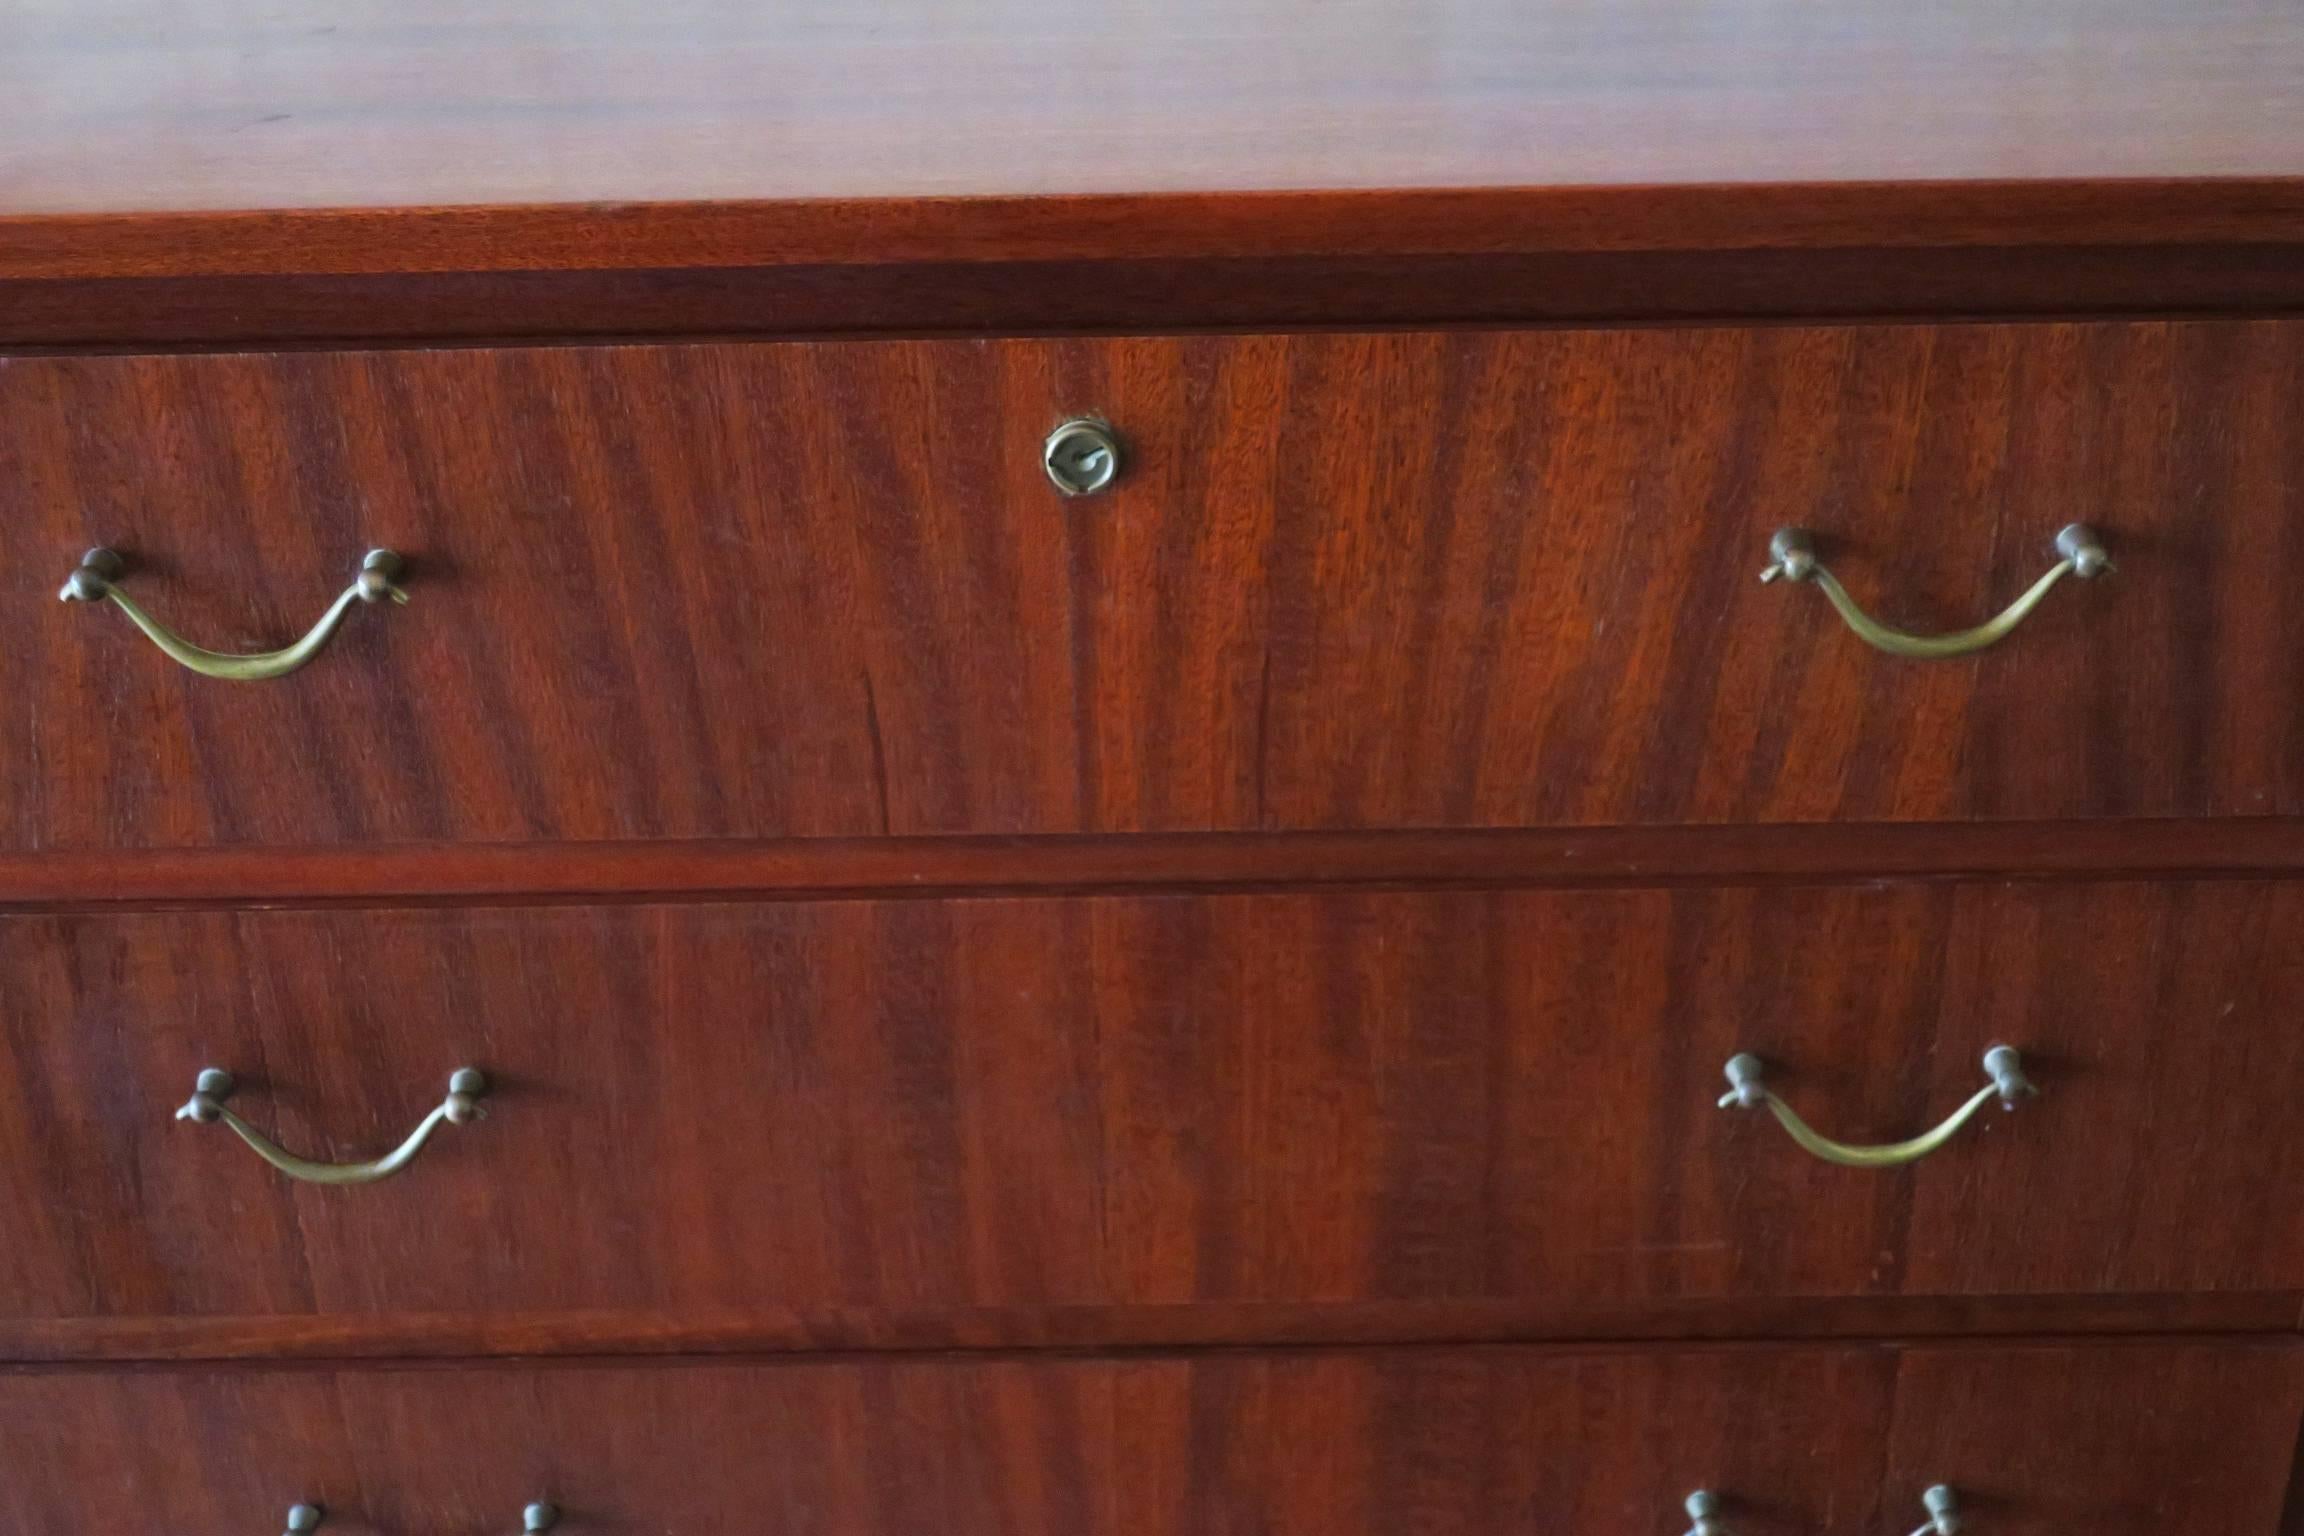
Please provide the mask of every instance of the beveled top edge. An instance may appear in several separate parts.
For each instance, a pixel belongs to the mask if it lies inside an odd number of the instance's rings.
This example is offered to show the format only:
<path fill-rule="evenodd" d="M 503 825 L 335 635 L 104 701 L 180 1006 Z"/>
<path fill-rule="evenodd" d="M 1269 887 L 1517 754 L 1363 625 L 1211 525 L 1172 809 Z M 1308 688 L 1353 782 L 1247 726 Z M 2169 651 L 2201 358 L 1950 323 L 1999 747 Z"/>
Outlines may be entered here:
<path fill-rule="evenodd" d="M 1718 184 L 1633 187 L 1512 187 L 988 197 L 23 214 L 0 217 L 0 280 L 606 271 L 1118 260 L 1234 260 L 1276 257 L 1385 258 L 1582 252 L 2287 244 L 2304 240 L 2304 177 L 2172 180 Z"/>

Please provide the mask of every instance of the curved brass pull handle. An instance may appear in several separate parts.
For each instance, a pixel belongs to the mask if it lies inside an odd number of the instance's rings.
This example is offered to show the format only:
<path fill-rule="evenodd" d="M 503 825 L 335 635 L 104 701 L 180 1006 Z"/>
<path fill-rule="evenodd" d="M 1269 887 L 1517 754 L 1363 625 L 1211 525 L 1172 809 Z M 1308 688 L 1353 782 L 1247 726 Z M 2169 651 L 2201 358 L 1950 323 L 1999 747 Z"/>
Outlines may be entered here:
<path fill-rule="evenodd" d="M 205 1123 L 222 1122 L 266 1162 L 295 1180 L 326 1185 L 350 1185 L 374 1182 L 399 1171 L 416 1156 L 442 1121 L 463 1125 L 485 1114 L 478 1100 L 488 1091 L 484 1074 L 466 1066 L 451 1075 L 447 1096 L 395 1150 L 369 1162 L 333 1164 L 306 1159 L 283 1150 L 231 1111 L 224 1103 L 236 1086 L 230 1073 L 213 1067 L 200 1071 L 192 1098 L 176 1112 L 176 1119 Z"/>
<path fill-rule="evenodd" d="M 365 556 L 357 576 L 307 632 L 293 644 L 274 651 L 240 656 L 210 651 L 184 641 L 143 610 L 114 584 L 126 565 L 121 556 L 108 548 L 89 549 L 58 594 L 65 602 L 111 601 L 170 658 L 205 676 L 240 682 L 281 677 L 305 665 L 327 643 L 353 602 L 374 603 L 388 598 L 396 604 L 406 604 L 409 596 L 394 583 L 405 567 L 400 557 L 390 550 L 374 549 Z"/>
<path fill-rule="evenodd" d="M 1913 1532 L 1911 1536 L 1957 1536 L 1963 1530 L 1956 1491 L 1948 1485 L 1938 1484 L 1927 1489 L 1921 1497 L 1928 1521 Z M 1720 1503 L 1718 1496 L 1708 1490 L 1698 1490 L 1685 1497 L 1684 1510 L 1693 1523 L 1685 1536 L 1731 1536 L 1731 1529 L 1719 1517 Z"/>
<path fill-rule="evenodd" d="M 298 1502 L 287 1511 L 284 1536 L 304 1536 L 318 1529 L 325 1519 L 325 1510 L 317 1504 Z M 558 1521 L 559 1511 L 550 1503 L 536 1502 L 524 1507 L 522 1530 L 525 1536 L 532 1536 L 550 1530 Z"/>
<path fill-rule="evenodd" d="M 1798 1145 L 1824 1161 L 1845 1166 L 1875 1168 L 1911 1163 L 1943 1146 L 1988 1101 L 1997 1096 L 2006 1108 L 2013 1109 L 2019 1099 L 2037 1092 L 2023 1072 L 2020 1054 L 2011 1047 L 1996 1044 L 1984 1054 L 1982 1066 L 1991 1080 L 1935 1128 L 1909 1140 L 1886 1145 L 1860 1146 L 1837 1142 L 1818 1134 L 1792 1109 L 1764 1086 L 1762 1061 L 1747 1052 L 1730 1058 L 1724 1070 L 1732 1089 L 1718 1101 L 1720 1107 L 1756 1108 L 1765 1105 Z"/>
<path fill-rule="evenodd" d="M 2069 573 L 2086 579 L 2115 569 L 2093 529 L 2075 522 L 2060 530 L 2053 543 L 2059 562 L 1998 615 L 1974 628 L 1941 635 L 1917 635 L 1884 626 L 1863 611 L 1815 555 L 1812 535 L 1800 528 L 1779 529 L 1770 541 L 1771 564 L 1759 574 L 1763 583 L 1782 577 L 1793 582 L 1813 580 L 1857 637 L 1886 653 L 1913 658 L 1943 658 L 1968 654 L 1989 647 L 2012 631 L 2062 577 Z"/>

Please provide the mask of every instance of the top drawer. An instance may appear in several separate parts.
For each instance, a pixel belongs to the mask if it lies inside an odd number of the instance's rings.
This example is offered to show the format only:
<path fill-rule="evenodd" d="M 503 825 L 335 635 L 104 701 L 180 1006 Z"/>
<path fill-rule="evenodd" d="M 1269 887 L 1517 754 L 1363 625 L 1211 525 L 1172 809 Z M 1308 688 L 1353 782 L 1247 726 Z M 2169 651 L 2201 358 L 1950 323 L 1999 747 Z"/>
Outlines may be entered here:
<path fill-rule="evenodd" d="M 628 347 L 244 356 L 33 358 L 0 362 L 0 503 L 10 531 L 0 614 L 12 699 L 0 737 L 0 846 L 16 848 L 469 840 L 2276 814 L 2304 810 L 2304 489 L 2304 324 L 2267 322 Z M 1997 647 L 1948 661 L 1882 655 L 1852 634 L 1814 586 L 1755 581 L 1778 526 L 1805 525 L 1857 601 L 1913 630 L 1974 625 L 2048 570 L 2059 528 L 2093 523 L 2121 567 L 2107 580 L 2063 582 Z M 119 589 L 197 644 L 256 650 L 301 633 L 376 545 L 404 555 L 408 607 L 355 608 L 312 666 L 270 682 L 211 681 L 164 657 L 117 612 L 54 600 L 85 546 L 127 554 Z M 1066 501 L 1042 472 L 1048 429 L 1076 414 L 1106 417 L 1125 439 L 1125 469 L 1106 495 Z"/>

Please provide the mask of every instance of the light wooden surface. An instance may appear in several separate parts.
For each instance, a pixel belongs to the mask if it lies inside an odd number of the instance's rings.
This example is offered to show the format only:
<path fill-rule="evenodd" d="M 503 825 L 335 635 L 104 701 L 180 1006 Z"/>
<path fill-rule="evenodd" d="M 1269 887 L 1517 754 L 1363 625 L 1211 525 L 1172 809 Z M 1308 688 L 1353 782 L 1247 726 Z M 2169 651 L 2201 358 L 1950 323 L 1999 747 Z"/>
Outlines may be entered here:
<path fill-rule="evenodd" d="M 2288 175 L 2304 171 L 2304 8 L 2281 0 L 2032 0 L 1838 0 L 1424 0 L 1139 0 L 1105 7 L 1034 1 L 766 5 L 754 0 L 360 0 L 318 7 L 267 0 L 7 0 L 0 7 L 0 213 L 1263 189 Z"/>

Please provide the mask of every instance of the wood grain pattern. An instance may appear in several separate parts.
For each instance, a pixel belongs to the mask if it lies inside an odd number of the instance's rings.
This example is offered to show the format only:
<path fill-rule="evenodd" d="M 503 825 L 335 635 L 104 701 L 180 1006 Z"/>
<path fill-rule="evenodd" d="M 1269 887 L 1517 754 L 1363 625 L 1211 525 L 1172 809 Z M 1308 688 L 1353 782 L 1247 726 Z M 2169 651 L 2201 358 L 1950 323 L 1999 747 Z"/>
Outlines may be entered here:
<path fill-rule="evenodd" d="M 0 844 L 18 849 L 256 844 L 2297 814 L 2304 806 L 2304 611 L 2286 601 L 2304 509 L 2304 445 L 2287 428 L 2304 390 L 2304 327 L 2266 323 L 1253 338 L 19 360 L 0 367 L 0 484 L 20 555 L 0 575 L 0 634 L 26 700 L 0 744 Z M 53 584 L 98 540 L 140 557 L 134 590 L 196 638 L 244 646 L 300 630 L 372 542 L 410 555 L 413 607 L 360 614 L 321 662 L 293 679 L 244 689 L 187 678 L 112 614 L 56 604 Z M 1924 626 L 1971 622 L 2038 575 L 2053 530 L 2080 516 L 2102 524 L 2126 564 L 2117 579 L 2060 591 L 2010 643 L 1972 662 L 1925 665 L 1874 655 L 1842 631 L 1817 594 L 1753 581 L 1775 525 L 1816 525 L 1850 583 L 1892 618 Z M 1108 499 L 1063 505 L 1037 467 L 1045 427 L 1076 410 L 1106 411 L 1133 442 L 1133 479 Z"/>
<path fill-rule="evenodd" d="M 1489 1302 L 1593 1304 L 1837 1296 L 2104 1296 L 2304 1290 L 2304 1139 L 2289 1108 L 2304 1074 L 2300 885 L 2206 884 L 1253 896 L 12 918 L 0 923 L 1 1018 L 18 1091 L 0 1106 L 0 1295 L 13 1318 L 373 1318 L 385 1338 L 439 1314 L 570 1314 L 572 1326 L 683 1317 L 743 1337 L 825 1326 L 898 1339 L 934 1312 L 992 1309 L 975 1330 L 1034 1309 Z M 2013 1116 L 1993 1112 L 1916 1170 L 1881 1175 L 1812 1162 L 1763 1116 L 1713 1109 L 1723 1062 L 1742 1048 L 1775 1062 L 1779 1089 L 1831 1135 L 1883 1141 L 1930 1125 L 1978 1085 L 1982 1050 L 2000 1040 L 2024 1048 L 2045 1094 Z M 406 1176 L 351 1191 L 290 1186 L 219 1129 L 168 1120 L 204 1065 L 242 1074 L 241 1112 L 310 1156 L 363 1157 L 395 1142 L 466 1063 L 497 1082 L 487 1122 L 446 1132 Z"/>
<path fill-rule="evenodd" d="M 1777 0 L 1726 0 L 1694 16 L 1661 0 L 1592 8 L 1495 0 L 1366 4 L 1342 14 L 1298 0 L 1193 0 L 1082 11 L 1039 2 L 963 12 L 925 6 L 862 15 L 821 0 L 766 11 L 731 0 L 689 0 L 645 16 L 607 0 L 465 6 L 428 0 L 311 23 L 236 0 L 129 0 L 95 16 L 62 0 L 18 0 L 0 66 L 0 209 L 86 211 L 896 197 L 1285 189 L 2299 175 L 2304 25 L 2290 8 L 2247 0 L 2202 0 L 2179 11 L 2147 0 L 2038 0 L 2019 14 L 1981 0 L 1918 7 L 1854 0 L 1827 13 Z"/>
<path fill-rule="evenodd" d="M 2058 1348 L 1914 1351 L 1898 1357 L 1892 1431 L 1883 1468 L 1884 1485 L 1901 1489 L 1943 1480 L 1959 1488 L 1972 1526 L 2039 1534 L 2118 1529 L 2289 1532 L 2285 1511 L 2296 1491 L 2285 1475 L 2247 1490 L 2233 1489 L 2225 1465 L 2292 1463 L 2298 1447 L 2295 1367 L 2303 1358 L 2292 1345 L 2255 1352 L 2123 1346 L 2084 1356 Z M 2220 1507 L 2237 1492 L 2238 1508 Z"/>
<path fill-rule="evenodd" d="M 13 1528 L 65 1535 L 138 1529 L 159 1508 L 188 1530 L 264 1529 L 295 1498 L 325 1500 L 331 1532 L 509 1531 L 526 1501 L 551 1497 L 573 1530 L 873 1536 L 928 1527 L 987 1536 L 1167 1536 L 1233 1530 L 1296 1533 L 1671 1530 L 1687 1489 L 1709 1484 L 1754 1536 L 1907 1528 L 1929 1481 L 1954 1478 L 1995 1532 L 2150 1536 L 2193 1530 L 2273 1536 L 2304 1396 L 2304 1361 L 2295 1345 L 2232 1343 L 2095 1348 L 1384 1352 L 1025 1362 L 973 1360 L 725 1366 L 0 1373 L 0 1423 L 13 1453 L 0 1504 Z"/>

